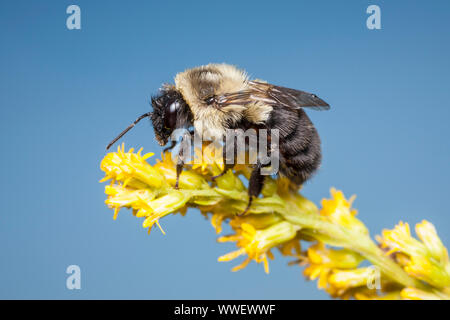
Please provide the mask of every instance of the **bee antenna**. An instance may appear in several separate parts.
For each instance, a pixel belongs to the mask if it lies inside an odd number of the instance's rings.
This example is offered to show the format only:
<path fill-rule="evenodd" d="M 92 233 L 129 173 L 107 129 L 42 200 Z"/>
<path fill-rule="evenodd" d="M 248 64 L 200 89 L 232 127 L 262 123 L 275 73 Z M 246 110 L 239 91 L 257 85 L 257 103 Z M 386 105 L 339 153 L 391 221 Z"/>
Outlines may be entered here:
<path fill-rule="evenodd" d="M 149 112 L 144 114 L 139 117 L 130 125 L 124 130 L 114 139 L 110 142 L 106 148 L 107 151 L 115 142 L 116 142 L 121 138 L 129 131 L 141 120 L 146 117 L 148 117 L 152 115 L 152 112 Z"/>

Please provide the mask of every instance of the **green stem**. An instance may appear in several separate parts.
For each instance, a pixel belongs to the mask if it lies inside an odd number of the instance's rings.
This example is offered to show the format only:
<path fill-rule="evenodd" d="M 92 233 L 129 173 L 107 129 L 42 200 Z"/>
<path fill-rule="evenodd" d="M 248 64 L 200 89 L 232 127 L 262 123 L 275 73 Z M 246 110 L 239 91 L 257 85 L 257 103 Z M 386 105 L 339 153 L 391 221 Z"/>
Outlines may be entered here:
<path fill-rule="evenodd" d="M 304 213 L 295 205 L 289 204 L 289 201 L 286 201 L 287 206 L 286 210 L 283 210 L 283 215 L 286 220 L 303 228 L 312 230 L 311 235 L 314 236 L 314 234 L 322 235 L 329 239 L 332 245 L 339 245 L 343 247 L 357 252 L 380 269 L 380 272 L 392 280 L 406 287 L 426 288 L 421 282 L 411 277 L 397 264 L 382 251 L 372 240 L 369 235 L 354 232 L 345 228 L 322 219 L 318 213 Z"/>
<path fill-rule="evenodd" d="M 317 238 L 324 238 L 326 243 L 338 246 L 357 252 L 362 256 L 380 269 L 380 272 L 393 281 L 398 283 L 406 287 L 413 287 L 423 289 L 427 288 L 423 283 L 411 277 L 396 263 L 383 252 L 372 240 L 369 235 L 351 230 L 325 220 L 319 215 L 316 207 L 312 206 L 301 208 L 295 201 L 295 194 L 283 199 L 285 203 L 284 208 L 277 210 L 287 221 L 304 229 L 309 230 L 309 234 L 314 237 L 315 234 Z M 206 190 L 190 190 L 191 196 L 216 196 L 223 197 L 223 195 L 217 193 L 216 189 L 210 189 Z"/>

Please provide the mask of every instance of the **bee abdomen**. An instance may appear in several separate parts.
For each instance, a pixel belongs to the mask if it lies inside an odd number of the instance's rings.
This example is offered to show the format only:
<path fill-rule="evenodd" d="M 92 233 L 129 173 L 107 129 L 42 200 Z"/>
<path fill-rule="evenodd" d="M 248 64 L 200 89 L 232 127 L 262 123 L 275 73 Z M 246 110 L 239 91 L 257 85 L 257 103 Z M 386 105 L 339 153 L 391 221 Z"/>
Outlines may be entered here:
<path fill-rule="evenodd" d="M 299 185 L 302 184 L 310 178 L 319 167 L 321 162 L 321 156 L 320 143 L 318 140 L 318 134 L 317 137 L 317 142 L 315 137 L 308 147 L 307 147 L 293 156 L 286 157 L 281 150 L 282 150 L 282 146 L 280 146 L 280 169 L 281 173 L 287 177 L 293 182 Z"/>
<path fill-rule="evenodd" d="M 294 127 L 283 124 L 279 120 L 285 119 L 287 115 L 280 116 L 275 114 L 272 118 L 276 123 L 272 123 L 273 127 L 284 126 L 285 130 L 280 130 L 280 172 L 287 177 L 293 182 L 299 185 L 303 183 L 310 178 L 319 167 L 321 162 L 321 156 L 320 139 L 318 134 L 311 121 L 303 110 L 298 110 Z M 287 110 L 278 112 L 288 112 Z"/>

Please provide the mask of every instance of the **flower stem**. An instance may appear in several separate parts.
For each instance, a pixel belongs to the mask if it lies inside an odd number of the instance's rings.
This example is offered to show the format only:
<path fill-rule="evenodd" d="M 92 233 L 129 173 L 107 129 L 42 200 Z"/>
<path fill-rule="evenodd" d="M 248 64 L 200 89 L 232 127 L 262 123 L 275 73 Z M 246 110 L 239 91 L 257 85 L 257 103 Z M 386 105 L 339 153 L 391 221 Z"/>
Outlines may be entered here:
<path fill-rule="evenodd" d="M 293 203 L 286 198 L 286 207 L 282 214 L 286 220 L 293 224 L 297 225 L 304 229 L 309 229 L 314 236 L 323 238 L 323 241 L 331 245 L 335 245 L 358 252 L 362 256 L 380 269 L 380 272 L 392 280 L 406 287 L 413 287 L 425 290 L 426 286 L 419 281 L 411 277 L 397 264 L 380 249 L 373 241 L 368 234 L 364 234 L 360 232 L 356 232 L 335 224 L 329 222 L 321 218 L 318 212 L 315 213 L 302 211 L 297 205 Z"/>

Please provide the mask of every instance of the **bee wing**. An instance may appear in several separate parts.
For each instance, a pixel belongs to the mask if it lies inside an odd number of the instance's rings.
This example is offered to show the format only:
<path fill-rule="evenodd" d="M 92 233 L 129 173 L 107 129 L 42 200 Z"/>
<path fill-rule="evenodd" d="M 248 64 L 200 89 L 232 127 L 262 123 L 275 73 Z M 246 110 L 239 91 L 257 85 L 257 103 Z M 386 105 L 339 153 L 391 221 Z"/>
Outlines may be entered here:
<path fill-rule="evenodd" d="M 307 92 L 255 81 L 249 81 L 249 87 L 247 90 L 226 94 L 216 97 L 214 103 L 218 108 L 230 105 L 245 105 L 254 102 L 262 102 L 272 106 L 285 107 L 296 109 L 305 108 L 303 107 L 312 108 L 318 110 L 326 110 L 330 109 L 330 105 L 315 95 Z"/>

